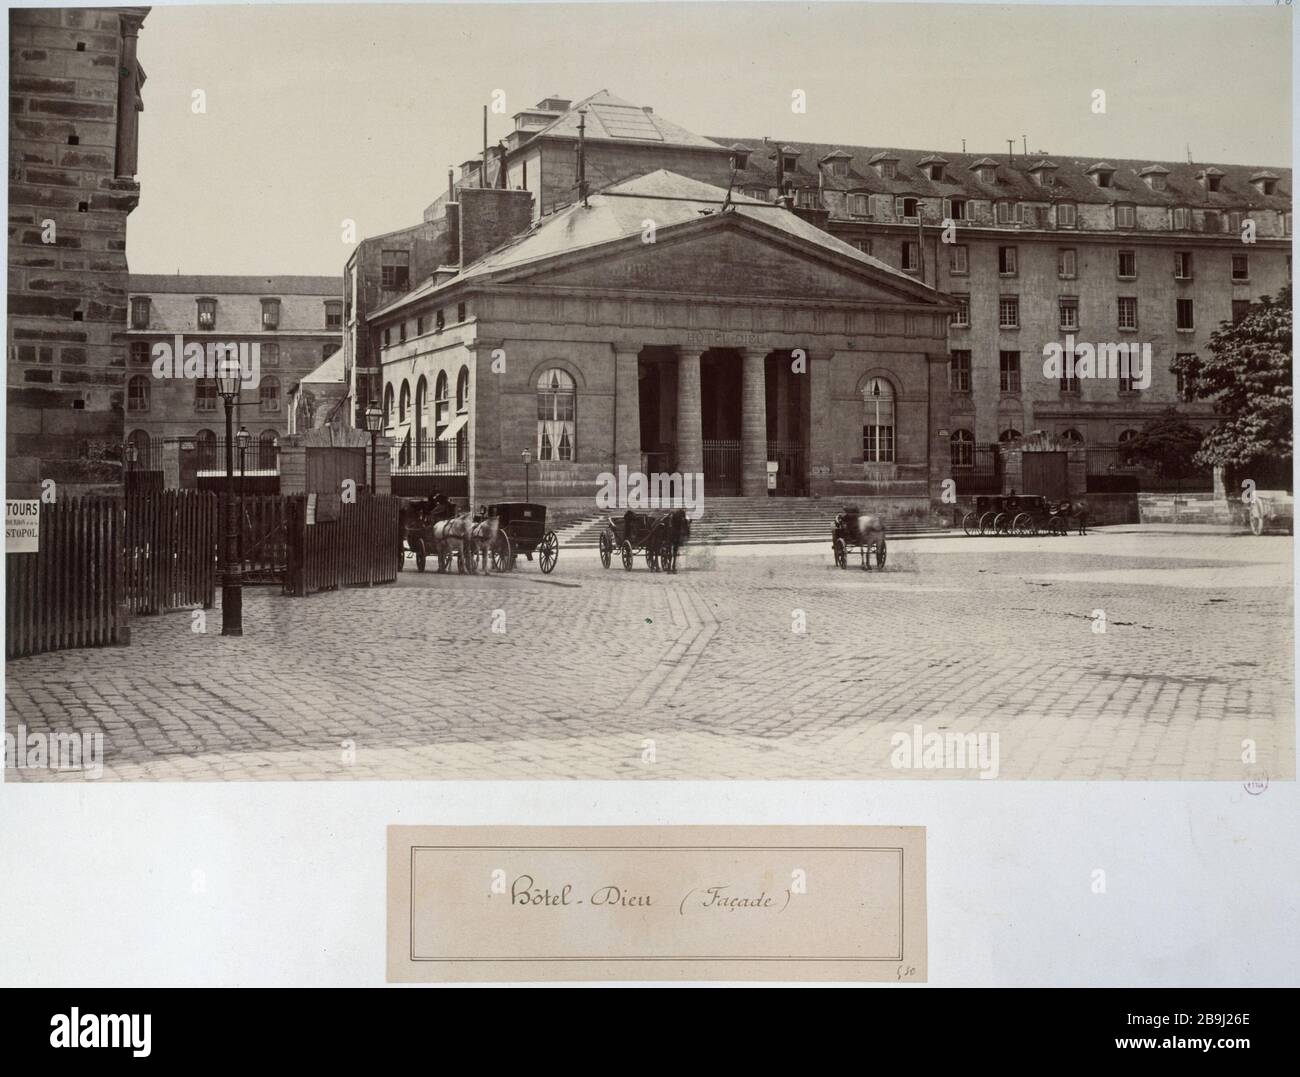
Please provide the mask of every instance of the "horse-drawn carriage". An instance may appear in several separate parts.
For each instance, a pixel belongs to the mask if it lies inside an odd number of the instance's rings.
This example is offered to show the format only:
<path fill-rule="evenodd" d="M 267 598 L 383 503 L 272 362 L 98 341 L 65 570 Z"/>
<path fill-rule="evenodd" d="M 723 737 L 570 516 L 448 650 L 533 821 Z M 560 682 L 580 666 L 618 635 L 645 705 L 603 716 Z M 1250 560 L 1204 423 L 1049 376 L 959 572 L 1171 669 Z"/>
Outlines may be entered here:
<path fill-rule="evenodd" d="M 669 512 L 657 514 L 641 513 L 630 510 L 619 517 L 610 517 L 600 535 L 598 544 L 602 566 L 609 569 L 615 550 L 619 552 L 624 569 L 631 571 L 637 553 L 644 553 L 648 567 L 653 571 L 675 572 L 681 547 L 689 540 L 690 529 L 689 520 L 684 509 L 678 508 Z"/>
<path fill-rule="evenodd" d="M 966 513 L 961 523 L 966 535 L 1011 535 L 1032 536 L 1041 533 L 1065 535 L 1072 524 L 1077 527 L 1080 534 L 1086 533 L 1086 505 L 1082 502 L 1050 499 L 1041 495 L 1009 495 L 976 496 L 974 510 Z"/>
<path fill-rule="evenodd" d="M 1283 530 L 1288 534 L 1293 534 L 1293 517 L 1294 503 L 1292 495 L 1284 490 L 1255 490 L 1245 502 L 1246 522 L 1254 535 L 1261 535 L 1270 530 Z"/>
<path fill-rule="evenodd" d="M 553 571 L 558 559 L 559 544 L 554 531 L 546 529 L 547 511 L 544 505 L 522 502 L 489 504 L 486 516 L 497 520 L 498 538 L 487 551 L 492 570 L 500 572 L 513 570 L 517 557 L 521 552 L 530 562 L 536 552 L 541 570 L 546 575 Z"/>
<path fill-rule="evenodd" d="M 429 556 L 436 556 L 438 572 L 447 572 L 454 559 L 460 573 L 478 573 L 480 566 L 485 571 L 514 563 L 510 536 L 502 529 L 500 518 L 492 513 L 473 515 L 438 495 L 428 499 L 403 499 L 398 521 L 403 555 L 399 565 L 400 570 L 408 550 L 414 554 L 417 570 L 423 572 Z M 544 523 L 544 507 L 532 506 L 541 510 Z M 534 545 L 529 546 L 530 559 Z"/>
<path fill-rule="evenodd" d="M 832 534 L 832 545 L 836 566 L 847 569 L 849 549 L 857 549 L 861 555 L 861 568 L 870 571 L 870 556 L 874 553 L 877 569 L 884 569 L 887 557 L 887 545 L 883 523 L 880 517 L 874 514 L 862 514 L 856 506 L 846 506 L 835 518 Z"/>

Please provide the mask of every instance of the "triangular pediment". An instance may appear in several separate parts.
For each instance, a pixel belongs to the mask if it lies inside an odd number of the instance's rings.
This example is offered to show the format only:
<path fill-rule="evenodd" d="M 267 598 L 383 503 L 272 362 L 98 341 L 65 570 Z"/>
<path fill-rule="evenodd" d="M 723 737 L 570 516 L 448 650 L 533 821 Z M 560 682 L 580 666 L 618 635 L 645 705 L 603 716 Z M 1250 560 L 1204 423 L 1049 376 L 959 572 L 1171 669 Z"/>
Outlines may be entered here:
<path fill-rule="evenodd" d="M 846 301 L 862 303 L 939 305 L 945 302 L 941 294 L 851 251 L 837 249 L 838 242 L 811 242 L 739 215 L 716 214 L 701 220 L 656 230 L 653 243 L 637 235 L 557 255 L 492 276 L 510 282 L 610 290 L 821 301 Z"/>

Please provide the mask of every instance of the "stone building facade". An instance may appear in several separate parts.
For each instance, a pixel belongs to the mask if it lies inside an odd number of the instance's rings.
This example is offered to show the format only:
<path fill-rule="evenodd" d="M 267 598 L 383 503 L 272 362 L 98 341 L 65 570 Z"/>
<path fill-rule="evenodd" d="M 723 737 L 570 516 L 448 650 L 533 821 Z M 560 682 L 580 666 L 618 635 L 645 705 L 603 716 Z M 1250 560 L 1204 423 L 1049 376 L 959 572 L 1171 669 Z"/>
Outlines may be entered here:
<path fill-rule="evenodd" d="M 459 182 L 529 190 L 534 196 L 534 215 L 546 215 L 578 198 L 575 147 L 583 123 L 587 186 L 593 190 L 662 168 L 771 203 L 784 191 L 797 215 L 959 301 L 950 336 L 954 461 L 966 460 L 969 446 L 1039 429 L 1096 444 L 1115 444 L 1171 404 L 1204 423 L 1212 417 L 1210 403 L 1188 403 L 1169 366 L 1179 353 L 1205 351 L 1212 330 L 1261 296 L 1275 293 L 1291 279 L 1291 172 L 1287 168 L 1203 163 L 1087 159 L 1039 152 L 988 154 L 696 135 L 653 111 L 602 91 L 578 102 L 552 96 L 514 115 L 515 128 L 486 155 L 465 161 Z M 1115 379 L 1069 382 L 1043 376 L 1043 348 L 1069 334 L 1079 343 L 1149 343 L 1153 367 L 1149 386 L 1136 389 Z"/>
<path fill-rule="evenodd" d="M 125 353 L 120 339 L 126 320 L 127 287 L 126 226 L 141 193 L 135 177 L 143 73 L 135 53 L 148 8 L 11 9 L 10 13 L 9 240 L 7 326 L 7 488 L 12 496 L 35 496 L 43 479 L 53 479 L 68 493 L 115 489 L 121 484 Z"/>
<path fill-rule="evenodd" d="M 947 448 L 946 330 L 951 307 L 943 295 L 826 234 L 783 208 L 740 197 L 727 202 L 726 191 L 664 170 L 611 187 L 531 224 L 530 193 L 488 188 L 462 189 L 453 210 L 462 236 L 479 235 L 482 250 L 462 248 L 459 273 L 432 279 L 370 316 L 382 363 L 385 427 L 403 464 L 419 465 L 420 446 L 466 461 L 472 502 L 523 498 L 526 482 L 523 453 L 530 453 L 527 486 L 533 498 L 591 497 L 604 477 L 618 469 L 703 474 L 706 495 L 765 495 L 769 460 L 779 465 L 779 493 L 882 498 L 925 511 L 945 473 Z"/>
<path fill-rule="evenodd" d="M 160 343 L 174 354 L 178 335 L 184 343 L 258 345 L 260 368 L 255 385 L 244 386 L 236 404 L 235 427 L 245 426 L 268 460 L 279 437 L 289 431 L 289 398 L 296 385 L 340 349 L 344 312 L 342 281 L 336 276 L 199 276 L 132 274 L 123 316 L 125 363 L 125 440 L 137 449 L 137 464 L 159 470 L 163 443 L 184 439 L 215 441 L 224 438 L 224 405 L 211 378 L 159 377 L 156 359 Z"/>

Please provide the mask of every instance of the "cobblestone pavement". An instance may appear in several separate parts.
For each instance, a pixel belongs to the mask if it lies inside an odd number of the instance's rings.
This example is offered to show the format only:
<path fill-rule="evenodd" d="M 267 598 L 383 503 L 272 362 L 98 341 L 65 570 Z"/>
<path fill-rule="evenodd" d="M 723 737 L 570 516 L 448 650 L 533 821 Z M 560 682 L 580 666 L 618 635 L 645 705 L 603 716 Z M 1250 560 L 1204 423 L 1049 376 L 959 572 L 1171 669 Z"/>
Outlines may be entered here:
<path fill-rule="evenodd" d="M 190 612 L 134 620 L 131 647 L 55 653 L 7 663 L 6 730 L 36 733 L 103 731 L 105 779 L 796 778 L 977 778 L 981 771 L 1005 779 L 1285 779 L 1295 777 L 1290 538 L 1102 531 L 1068 538 L 895 540 L 886 572 L 835 569 L 827 544 L 690 550 L 677 576 L 601 568 L 595 551 L 570 551 L 550 578 L 523 560 L 512 576 L 482 578 L 405 571 L 395 585 L 289 599 L 266 587 L 246 592 L 243 639 L 222 638 L 219 611 L 208 611 L 207 634 L 194 633 Z M 996 734 L 997 757 L 937 753 L 933 735 Z M 81 772 L 7 769 L 5 780 L 85 780 Z M 1102 610 L 1107 631 L 1093 631 Z"/>

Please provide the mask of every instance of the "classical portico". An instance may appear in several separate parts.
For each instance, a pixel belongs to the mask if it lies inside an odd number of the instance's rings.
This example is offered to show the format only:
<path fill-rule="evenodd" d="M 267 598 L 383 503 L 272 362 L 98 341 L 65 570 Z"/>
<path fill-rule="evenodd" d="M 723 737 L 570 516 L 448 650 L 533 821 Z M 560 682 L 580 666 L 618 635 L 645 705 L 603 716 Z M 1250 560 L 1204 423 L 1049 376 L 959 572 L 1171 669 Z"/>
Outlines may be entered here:
<path fill-rule="evenodd" d="M 824 233 L 783 208 L 738 198 L 724 210 L 725 191 L 668 173 L 656 173 L 627 182 L 544 219 L 533 232 L 489 255 L 428 295 L 429 303 L 466 304 L 465 326 L 446 333 L 428 353 L 432 364 L 472 366 L 470 490 L 475 502 L 523 497 L 525 449 L 529 452 L 528 489 L 535 499 L 589 498 L 616 469 L 702 474 L 706 495 L 766 497 L 774 464 L 773 493 L 928 503 L 948 470 L 946 336 L 950 304 L 944 296 Z M 385 351 L 385 381 L 435 376 L 418 347 Z"/>

